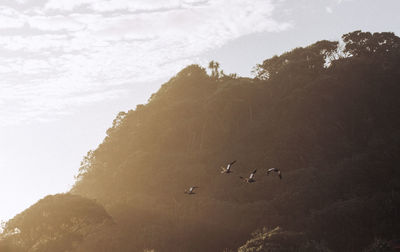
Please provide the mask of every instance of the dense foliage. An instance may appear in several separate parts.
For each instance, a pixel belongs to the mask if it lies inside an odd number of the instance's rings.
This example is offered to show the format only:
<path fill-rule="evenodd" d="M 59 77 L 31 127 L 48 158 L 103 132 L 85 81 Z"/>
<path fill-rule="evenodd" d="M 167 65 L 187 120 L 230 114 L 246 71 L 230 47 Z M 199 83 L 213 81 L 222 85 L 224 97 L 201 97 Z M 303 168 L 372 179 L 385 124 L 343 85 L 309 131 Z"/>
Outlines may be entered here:
<path fill-rule="evenodd" d="M 102 206 L 92 200 L 86 199 L 80 196 L 68 194 L 58 194 L 45 197 L 29 208 L 8 221 L 4 227 L 2 235 L 1 251 L 7 247 L 9 251 L 46 251 L 50 252 L 59 251 L 72 251 L 89 235 L 99 229 L 112 225 L 112 220 Z"/>
<path fill-rule="evenodd" d="M 240 251 L 357 251 L 375 246 L 377 240 L 387 241 L 400 237 L 400 155 L 400 39 L 392 33 L 373 33 L 357 31 L 343 35 L 343 43 L 322 40 L 304 48 L 298 48 L 267 60 L 256 66 L 254 80 L 221 73 L 217 62 L 210 62 L 211 77 L 202 66 L 194 65 L 188 66 L 162 86 L 159 91 L 151 96 L 148 103 L 118 114 L 102 143 L 84 158 L 72 193 L 96 200 L 104 206 L 115 221 L 115 227 L 104 229 L 95 237 L 86 239 L 80 246 L 81 251 L 102 251 L 92 249 L 104 236 L 112 240 L 103 251 L 142 251 L 149 248 L 158 251 L 220 251 L 240 248 Z M 256 183 L 244 184 L 237 176 L 246 176 L 257 167 Z M 283 171 L 283 179 L 265 175 L 266 168 L 277 167 Z M 238 160 L 231 174 L 220 174 L 220 167 L 233 160 Z M 184 189 L 193 185 L 199 186 L 195 195 L 183 194 Z M 249 236 L 255 229 L 264 229 Z M 271 250 L 263 248 L 283 248 Z"/>

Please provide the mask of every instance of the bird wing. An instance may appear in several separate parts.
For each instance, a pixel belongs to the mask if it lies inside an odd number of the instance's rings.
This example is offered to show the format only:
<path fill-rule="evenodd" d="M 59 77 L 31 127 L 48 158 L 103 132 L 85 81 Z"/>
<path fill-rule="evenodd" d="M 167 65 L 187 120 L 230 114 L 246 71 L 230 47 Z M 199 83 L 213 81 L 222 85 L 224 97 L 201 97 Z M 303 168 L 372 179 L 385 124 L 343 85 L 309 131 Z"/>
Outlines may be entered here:
<path fill-rule="evenodd" d="M 237 161 L 235 159 L 234 161 L 229 164 L 232 165 Z"/>
<path fill-rule="evenodd" d="M 257 170 L 256 168 L 252 173 L 253 174 L 255 174 Z"/>

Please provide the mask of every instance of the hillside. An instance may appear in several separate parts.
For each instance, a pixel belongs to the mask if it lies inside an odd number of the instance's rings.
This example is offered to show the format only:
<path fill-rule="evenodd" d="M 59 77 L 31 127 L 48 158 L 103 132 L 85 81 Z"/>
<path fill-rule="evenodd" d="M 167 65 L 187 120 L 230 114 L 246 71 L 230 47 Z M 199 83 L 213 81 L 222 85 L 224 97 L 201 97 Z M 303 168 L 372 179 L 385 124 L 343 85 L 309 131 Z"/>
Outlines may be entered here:
<path fill-rule="evenodd" d="M 85 239 L 75 251 L 101 251 L 92 244 L 107 238 L 113 240 L 103 251 L 143 251 L 148 248 L 157 251 L 221 251 L 226 250 L 254 251 L 249 244 L 256 242 L 268 243 L 267 234 L 276 234 L 274 242 L 281 241 L 284 245 L 267 245 L 276 251 L 291 251 L 302 248 L 306 251 L 360 251 L 380 239 L 387 241 L 400 237 L 400 155 L 400 39 L 392 33 L 373 33 L 357 31 L 342 36 L 345 47 L 335 41 L 320 41 L 304 48 L 298 48 L 264 61 L 254 68 L 256 77 L 252 79 L 223 74 L 215 63 L 210 64 L 211 76 L 199 65 L 188 66 L 172 78 L 150 97 L 148 103 L 118 114 L 102 143 L 94 150 L 89 152 L 82 162 L 79 175 L 71 193 L 95 200 L 104 207 L 115 223 L 112 228 L 105 228 L 93 240 Z M 247 176 L 256 168 L 256 183 L 248 184 L 242 182 L 238 176 Z M 283 175 L 282 181 L 276 176 L 266 176 L 266 170 L 271 167 L 279 167 Z M 232 174 L 220 174 L 220 167 L 236 159 Z M 183 194 L 184 190 L 193 185 L 199 186 L 194 195 Z M 252 237 L 251 232 L 264 227 L 263 231 Z M 285 246 L 293 240 L 292 247 Z"/>
<path fill-rule="evenodd" d="M 113 221 L 101 205 L 92 200 L 86 199 L 77 195 L 65 194 L 49 195 L 40 200 L 29 208 L 17 215 L 7 223 L 2 234 L 0 245 L 0 251 L 64 251 L 74 251 L 81 245 L 84 240 L 90 240 L 93 235 L 109 229 L 113 226 Z"/>

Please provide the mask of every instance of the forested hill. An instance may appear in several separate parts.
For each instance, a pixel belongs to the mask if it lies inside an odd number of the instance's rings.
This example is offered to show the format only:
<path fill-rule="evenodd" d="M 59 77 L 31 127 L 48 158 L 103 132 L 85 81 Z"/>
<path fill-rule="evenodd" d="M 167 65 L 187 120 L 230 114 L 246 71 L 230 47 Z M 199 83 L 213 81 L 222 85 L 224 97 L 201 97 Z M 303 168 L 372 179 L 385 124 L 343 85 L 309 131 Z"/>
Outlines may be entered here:
<path fill-rule="evenodd" d="M 255 78 L 242 78 L 232 74 L 226 76 L 215 61 L 210 63 L 210 75 L 199 65 L 188 66 L 162 86 L 145 105 L 139 105 L 133 110 L 119 113 L 101 144 L 83 159 L 79 175 L 71 193 L 95 200 L 105 208 L 114 223 L 96 225 L 97 236 L 79 233 L 69 251 L 141 251 L 153 249 L 157 251 L 227 251 L 231 250 L 250 251 L 359 251 L 392 245 L 389 241 L 400 238 L 400 52 L 400 38 L 391 33 L 372 33 L 357 31 L 342 36 L 342 43 L 324 40 L 268 59 L 254 67 Z M 24 247 L 31 231 L 15 224 L 22 215 L 18 215 L 5 226 L 2 242 L 10 249 L 14 246 L 26 251 L 51 251 Z M 244 183 L 238 176 L 246 177 L 257 168 L 256 183 Z M 231 174 L 220 174 L 220 167 L 236 159 Z M 274 174 L 266 176 L 266 170 L 272 167 L 281 169 L 283 177 L 282 181 Z M 190 195 L 182 193 L 190 186 L 198 186 L 196 194 Z M 36 238 L 40 244 L 48 242 L 48 235 Z"/>

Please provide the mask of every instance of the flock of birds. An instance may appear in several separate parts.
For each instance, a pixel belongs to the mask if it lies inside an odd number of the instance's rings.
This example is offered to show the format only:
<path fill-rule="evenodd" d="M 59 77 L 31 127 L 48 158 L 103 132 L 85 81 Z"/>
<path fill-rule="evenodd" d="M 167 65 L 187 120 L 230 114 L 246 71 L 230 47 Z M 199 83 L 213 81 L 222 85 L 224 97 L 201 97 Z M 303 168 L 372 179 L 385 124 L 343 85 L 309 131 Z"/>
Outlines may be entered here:
<path fill-rule="evenodd" d="M 257 169 L 254 170 L 254 171 L 250 173 L 249 177 L 245 177 L 239 176 L 240 179 L 247 183 L 251 183 L 256 182 L 255 178 L 255 174 L 257 171 Z M 230 163 L 225 167 L 221 167 L 222 171 L 220 172 L 223 174 L 227 174 L 232 173 L 231 169 L 234 163 L 236 163 L 236 160 L 234 160 L 234 161 Z M 282 179 L 282 171 L 277 168 L 271 168 L 267 170 L 267 174 L 268 176 L 271 172 L 276 173 L 277 173 L 280 179 Z M 195 194 L 194 190 L 197 188 L 200 188 L 197 186 L 193 186 L 183 192 L 186 194 Z"/>

